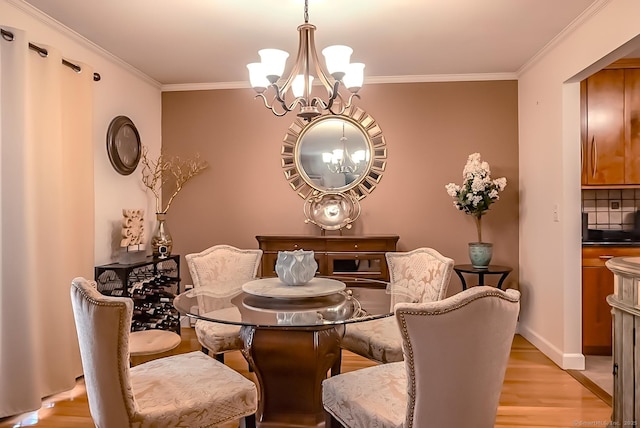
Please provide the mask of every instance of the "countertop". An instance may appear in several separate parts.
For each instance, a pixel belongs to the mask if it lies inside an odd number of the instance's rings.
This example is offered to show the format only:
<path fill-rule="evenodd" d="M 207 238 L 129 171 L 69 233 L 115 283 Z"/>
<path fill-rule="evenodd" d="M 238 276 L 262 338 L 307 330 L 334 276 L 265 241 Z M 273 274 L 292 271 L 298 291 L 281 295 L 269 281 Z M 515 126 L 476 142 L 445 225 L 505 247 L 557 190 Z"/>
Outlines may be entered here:
<path fill-rule="evenodd" d="M 637 241 L 582 241 L 582 247 L 602 246 L 609 247 L 613 246 L 618 247 L 640 247 L 640 241 Z"/>
<path fill-rule="evenodd" d="M 640 231 L 636 230 L 600 229 L 588 229 L 583 232 L 582 246 L 599 246 L 632 247 L 640 247 Z"/>

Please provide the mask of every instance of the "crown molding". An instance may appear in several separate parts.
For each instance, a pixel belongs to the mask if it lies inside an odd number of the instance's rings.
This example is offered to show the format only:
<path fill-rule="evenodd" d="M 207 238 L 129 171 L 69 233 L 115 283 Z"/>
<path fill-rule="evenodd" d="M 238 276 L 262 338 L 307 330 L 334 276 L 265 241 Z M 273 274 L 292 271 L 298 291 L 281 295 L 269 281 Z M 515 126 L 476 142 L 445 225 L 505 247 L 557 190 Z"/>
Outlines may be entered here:
<path fill-rule="evenodd" d="M 611 0 L 597 0 L 586 9 L 559 33 L 522 66 L 515 75 L 520 76 L 530 68 L 561 42 L 564 39 L 574 32 L 579 27 L 590 18 L 600 12 Z"/>
<path fill-rule="evenodd" d="M 437 82 L 450 82 L 473 81 L 515 80 L 517 80 L 517 75 L 514 73 L 474 73 L 472 74 L 448 74 L 426 75 L 387 76 L 373 77 L 366 79 L 365 83 L 372 84 L 401 83 L 414 83 Z"/>
<path fill-rule="evenodd" d="M 426 75 L 388 76 L 379 76 L 366 78 L 364 84 L 413 83 L 436 82 L 484 81 L 501 80 L 517 80 L 517 73 L 478 73 L 476 74 L 458 74 Z M 161 87 L 162 92 L 187 91 L 234 89 L 252 89 L 248 81 L 241 81 L 239 82 L 205 83 L 181 84 L 166 84 Z"/>
<path fill-rule="evenodd" d="M 58 32 L 63 34 L 79 44 L 87 48 L 102 57 L 113 63 L 117 66 L 126 70 L 155 87 L 159 89 L 163 86 L 157 81 L 131 65 L 88 39 L 56 20 L 29 4 L 22 0 L 6 0 L 6 2 Z M 76 58 L 77 62 L 82 60 L 80 58 Z M 100 73 L 100 70 L 93 71 Z M 103 77 L 105 73 L 101 73 Z"/>
<path fill-rule="evenodd" d="M 248 81 L 228 82 L 195 83 L 175 84 L 165 84 L 161 86 L 162 92 L 187 91 L 213 90 L 230 89 L 251 89 L 249 82 Z"/>

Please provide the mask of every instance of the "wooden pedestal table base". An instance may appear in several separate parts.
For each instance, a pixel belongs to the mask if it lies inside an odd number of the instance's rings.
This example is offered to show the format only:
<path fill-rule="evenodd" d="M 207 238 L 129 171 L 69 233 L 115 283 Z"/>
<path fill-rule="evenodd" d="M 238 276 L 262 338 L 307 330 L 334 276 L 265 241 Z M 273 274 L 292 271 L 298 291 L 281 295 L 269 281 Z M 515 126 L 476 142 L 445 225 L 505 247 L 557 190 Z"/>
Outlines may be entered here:
<path fill-rule="evenodd" d="M 259 387 L 259 403 L 255 421 L 258 427 L 263 428 L 324 427 L 325 413 L 322 404 L 322 382 L 339 355 L 342 326 L 294 327 L 265 327 L 243 326 L 241 330 L 241 336 L 244 342 L 243 354 L 253 369 L 258 379 Z"/>

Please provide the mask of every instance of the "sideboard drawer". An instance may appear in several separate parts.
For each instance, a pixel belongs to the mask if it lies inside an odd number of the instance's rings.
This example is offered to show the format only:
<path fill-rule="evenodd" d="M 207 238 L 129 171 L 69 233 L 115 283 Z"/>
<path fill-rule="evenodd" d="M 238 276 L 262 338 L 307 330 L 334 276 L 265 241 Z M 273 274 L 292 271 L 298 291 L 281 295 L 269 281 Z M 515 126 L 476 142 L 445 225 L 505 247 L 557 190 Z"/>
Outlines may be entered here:
<path fill-rule="evenodd" d="M 261 248 L 264 251 L 285 251 L 300 250 L 300 249 L 320 252 L 325 251 L 326 246 L 325 242 L 313 240 L 297 239 L 285 239 L 281 240 L 268 240 L 261 243 Z"/>
<path fill-rule="evenodd" d="M 340 239 L 342 240 L 328 241 L 327 244 L 327 252 L 351 252 L 374 251 L 378 251 L 382 252 L 389 251 L 395 251 L 395 243 L 390 244 L 385 240 L 373 240 L 351 239 Z"/>
<path fill-rule="evenodd" d="M 338 253 L 328 255 L 327 262 L 328 275 L 335 276 L 342 276 L 357 277 L 386 280 L 389 276 L 386 260 L 384 253 Z"/>

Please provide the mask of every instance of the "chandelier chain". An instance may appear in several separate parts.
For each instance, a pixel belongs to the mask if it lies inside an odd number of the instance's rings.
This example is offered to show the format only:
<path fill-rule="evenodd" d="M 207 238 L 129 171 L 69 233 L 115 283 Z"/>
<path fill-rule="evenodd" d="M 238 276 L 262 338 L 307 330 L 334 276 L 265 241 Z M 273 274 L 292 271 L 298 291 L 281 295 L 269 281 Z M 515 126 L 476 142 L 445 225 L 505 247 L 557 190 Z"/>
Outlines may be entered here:
<path fill-rule="evenodd" d="M 304 13 L 304 18 L 305 24 L 309 22 L 308 5 L 308 0 L 305 0 Z"/>

